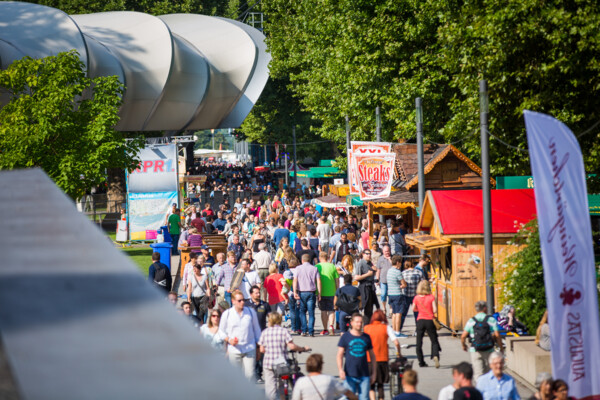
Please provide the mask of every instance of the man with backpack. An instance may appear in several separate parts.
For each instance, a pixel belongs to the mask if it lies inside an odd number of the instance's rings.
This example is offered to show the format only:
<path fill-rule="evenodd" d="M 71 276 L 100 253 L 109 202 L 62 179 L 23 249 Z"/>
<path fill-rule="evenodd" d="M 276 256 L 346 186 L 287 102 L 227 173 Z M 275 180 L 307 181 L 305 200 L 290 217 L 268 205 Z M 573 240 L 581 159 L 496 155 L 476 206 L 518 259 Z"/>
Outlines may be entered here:
<path fill-rule="evenodd" d="M 152 255 L 152 260 L 153 262 L 149 268 L 149 272 L 148 279 L 152 282 L 159 288 L 167 292 L 167 293 L 171 291 L 172 281 L 172 277 L 169 268 L 164 264 L 160 262 L 160 253 L 154 252 Z"/>
<path fill-rule="evenodd" d="M 477 314 L 468 320 L 461 336 L 461 343 L 464 351 L 469 351 L 473 368 L 473 377 L 475 381 L 482 375 L 486 373 L 490 370 L 489 363 L 489 356 L 494 350 L 494 345 L 497 345 L 499 349 L 503 350 L 503 346 L 496 319 L 487 313 L 487 303 L 484 301 L 477 301 L 475 307 Z M 470 339 L 470 347 L 466 341 L 468 336 Z"/>
<path fill-rule="evenodd" d="M 352 274 L 347 274 L 343 276 L 344 282 L 344 286 L 338 288 L 334 297 L 334 309 L 339 310 L 339 318 L 338 320 L 340 328 L 340 333 L 348 332 L 349 317 L 360 310 L 361 298 L 359 289 L 351 284 L 353 279 Z"/>

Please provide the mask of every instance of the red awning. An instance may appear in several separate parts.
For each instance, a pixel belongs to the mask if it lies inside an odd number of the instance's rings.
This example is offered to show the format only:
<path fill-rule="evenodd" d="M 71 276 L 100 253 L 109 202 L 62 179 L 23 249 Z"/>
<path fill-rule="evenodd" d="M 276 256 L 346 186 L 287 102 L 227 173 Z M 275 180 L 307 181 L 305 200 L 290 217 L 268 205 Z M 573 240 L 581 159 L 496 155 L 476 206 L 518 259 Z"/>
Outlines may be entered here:
<path fill-rule="evenodd" d="M 431 196 L 440 221 L 442 231 L 444 235 L 475 234 L 483 234 L 483 223 L 482 190 L 454 190 L 452 191 L 432 191 Z M 497 234 L 504 233 L 517 233 L 520 224 L 530 222 L 536 215 L 534 189 L 508 189 L 506 190 L 491 190 L 492 221 L 492 232 Z"/>

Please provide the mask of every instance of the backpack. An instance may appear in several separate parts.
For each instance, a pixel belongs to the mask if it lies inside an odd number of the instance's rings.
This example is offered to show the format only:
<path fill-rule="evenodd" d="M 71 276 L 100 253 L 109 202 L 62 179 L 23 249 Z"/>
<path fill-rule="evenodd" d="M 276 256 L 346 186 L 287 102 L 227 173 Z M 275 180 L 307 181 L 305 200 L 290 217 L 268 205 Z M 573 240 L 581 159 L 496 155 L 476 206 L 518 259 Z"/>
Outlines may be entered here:
<path fill-rule="evenodd" d="M 343 291 L 338 298 L 336 304 L 339 309 L 350 315 L 358 311 L 360 306 L 358 297 L 353 298 Z"/>
<path fill-rule="evenodd" d="M 169 272 L 167 268 L 163 268 L 159 263 L 154 263 L 155 270 L 154 281 L 157 285 L 164 287 L 166 287 L 167 283 L 166 279 Z"/>
<path fill-rule="evenodd" d="M 474 335 L 471 341 L 471 346 L 477 351 L 483 351 L 491 349 L 494 347 L 494 343 L 490 327 L 487 322 L 490 316 L 486 315 L 482 321 L 478 321 L 474 316 L 472 319 L 475 323 L 473 330 Z"/>

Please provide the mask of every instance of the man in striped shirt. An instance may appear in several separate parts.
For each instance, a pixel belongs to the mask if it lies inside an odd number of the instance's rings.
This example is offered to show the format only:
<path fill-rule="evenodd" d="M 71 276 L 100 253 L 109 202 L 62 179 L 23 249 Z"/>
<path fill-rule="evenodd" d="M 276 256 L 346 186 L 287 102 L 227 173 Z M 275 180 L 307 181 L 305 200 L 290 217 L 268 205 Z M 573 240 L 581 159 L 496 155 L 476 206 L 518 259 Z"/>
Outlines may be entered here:
<path fill-rule="evenodd" d="M 392 327 L 396 336 L 400 336 L 402 312 L 402 302 L 403 298 L 402 293 L 402 286 L 406 284 L 403 280 L 401 268 L 402 264 L 402 255 L 394 255 L 391 260 L 392 266 L 387 273 L 387 280 L 389 305 L 392 310 Z"/>
<path fill-rule="evenodd" d="M 216 284 L 224 287 L 224 297 L 230 306 L 232 305 L 230 287 L 232 279 L 236 266 L 236 254 L 232 251 L 228 251 L 227 255 L 228 259 L 228 262 L 222 265 L 219 273 L 215 276 Z"/>

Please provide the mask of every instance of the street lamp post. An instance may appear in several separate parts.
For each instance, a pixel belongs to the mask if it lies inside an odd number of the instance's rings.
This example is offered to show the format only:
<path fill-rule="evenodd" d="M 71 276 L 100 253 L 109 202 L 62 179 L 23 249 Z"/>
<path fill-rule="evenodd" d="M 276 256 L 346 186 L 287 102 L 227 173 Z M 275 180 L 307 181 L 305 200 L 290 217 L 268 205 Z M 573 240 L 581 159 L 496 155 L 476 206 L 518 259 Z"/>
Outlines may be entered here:
<path fill-rule="evenodd" d="M 492 262 L 493 254 L 493 249 L 491 205 L 490 173 L 489 152 L 489 135 L 488 126 L 489 100 L 488 89 L 486 80 L 479 81 L 480 107 L 481 154 L 482 172 L 482 192 L 484 227 L 484 243 L 485 261 L 486 283 L 486 297 L 488 309 L 488 313 L 493 314 L 495 309 L 493 278 L 493 266 Z"/>

